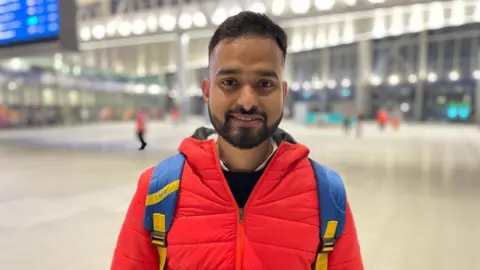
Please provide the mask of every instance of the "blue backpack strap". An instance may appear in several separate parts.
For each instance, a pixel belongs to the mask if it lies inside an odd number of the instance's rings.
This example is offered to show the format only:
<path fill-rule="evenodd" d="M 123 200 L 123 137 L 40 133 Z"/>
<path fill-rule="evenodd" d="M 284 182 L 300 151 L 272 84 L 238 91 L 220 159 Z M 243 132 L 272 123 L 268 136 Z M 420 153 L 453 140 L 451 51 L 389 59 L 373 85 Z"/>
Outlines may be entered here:
<path fill-rule="evenodd" d="M 342 235 L 346 217 L 346 194 L 345 187 L 341 178 L 336 172 L 319 164 L 311 159 L 310 161 L 314 170 L 317 185 L 317 189 L 320 212 L 320 244 L 315 264 L 315 270 L 328 270 L 328 254 L 334 250 L 336 241 L 341 235 Z"/>
<path fill-rule="evenodd" d="M 151 240 L 153 245 L 157 246 L 159 255 L 160 270 L 165 269 L 166 263 L 167 234 L 171 226 L 174 217 L 178 196 L 185 157 L 180 153 L 163 161 L 158 164 L 155 169 L 150 180 L 148 193 L 145 204 L 144 226 L 151 234 Z"/>

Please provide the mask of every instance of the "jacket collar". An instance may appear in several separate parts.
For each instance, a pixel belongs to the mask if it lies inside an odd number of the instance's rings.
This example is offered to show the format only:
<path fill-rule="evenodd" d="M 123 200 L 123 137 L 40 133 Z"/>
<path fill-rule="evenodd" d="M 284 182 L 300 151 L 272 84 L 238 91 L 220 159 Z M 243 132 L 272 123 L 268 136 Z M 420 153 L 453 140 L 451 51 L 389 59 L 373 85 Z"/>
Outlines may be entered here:
<path fill-rule="evenodd" d="M 179 151 L 185 155 L 190 169 L 195 171 L 201 178 L 211 181 L 219 181 L 223 179 L 221 162 L 217 153 L 216 144 L 214 140 L 208 138 L 216 132 L 213 130 L 202 127 L 196 130 L 193 136 L 185 138 L 179 146 Z M 289 173 L 289 169 L 296 163 L 308 157 L 309 152 L 308 148 L 301 144 L 296 142 L 289 134 L 284 131 L 279 129 L 271 138 L 278 146 L 267 166 L 272 173 L 275 172 L 275 177 L 280 178 Z"/>

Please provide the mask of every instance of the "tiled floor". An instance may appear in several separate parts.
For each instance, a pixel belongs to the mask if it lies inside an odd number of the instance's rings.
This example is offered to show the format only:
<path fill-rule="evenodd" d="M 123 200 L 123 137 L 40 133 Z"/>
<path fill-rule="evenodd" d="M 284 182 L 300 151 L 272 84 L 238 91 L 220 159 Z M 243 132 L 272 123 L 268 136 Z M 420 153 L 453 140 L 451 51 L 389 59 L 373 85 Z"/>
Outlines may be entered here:
<path fill-rule="evenodd" d="M 345 179 L 351 204 L 356 218 L 366 270 L 402 270 L 406 269 L 425 270 L 480 269 L 480 131 L 471 127 L 407 126 L 396 134 L 390 130 L 382 134 L 372 125 L 367 125 L 364 139 L 344 136 L 338 129 L 303 128 L 287 122 L 284 127 L 300 141 L 310 146 L 313 158 L 339 171 Z M 47 270 L 108 269 L 114 244 L 125 210 L 134 191 L 137 178 L 141 171 L 173 153 L 181 138 L 190 134 L 198 123 L 194 122 L 174 127 L 168 124 L 154 123 L 149 126 L 150 149 L 144 153 L 137 152 L 131 124 L 114 124 L 39 130 L 31 130 L 0 132 L 0 270 L 43 269 Z"/>

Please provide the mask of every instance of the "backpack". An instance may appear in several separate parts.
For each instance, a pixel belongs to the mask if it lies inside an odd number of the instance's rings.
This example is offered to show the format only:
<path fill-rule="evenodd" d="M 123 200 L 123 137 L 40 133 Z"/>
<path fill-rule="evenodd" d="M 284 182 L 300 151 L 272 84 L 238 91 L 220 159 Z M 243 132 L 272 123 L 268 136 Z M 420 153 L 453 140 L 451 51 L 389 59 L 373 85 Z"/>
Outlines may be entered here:
<path fill-rule="evenodd" d="M 180 181 L 185 160 L 183 154 L 180 153 L 159 163 L 154 170 L 150 182 L 145 207 L 144 225 L 145 229 L 151 233 L 151 241 L 158 249 L 160 264 L 160 270 L 164 270 L 166 266 L 167 243 L 166 239 L 174 217 L 180 186 Z M 344 185 L 339 175 L 335 172 L 321 165 L 310 159 L 314 172 L 317 183 L 317 189 L 320 211 L 320 244 L 318 250 L 317 257 L 313 267 L 314 270 L 328 270 L 328 254 L 334 250 L 336 241 L 342 234 L 346 217 L 346 193 Z"/>

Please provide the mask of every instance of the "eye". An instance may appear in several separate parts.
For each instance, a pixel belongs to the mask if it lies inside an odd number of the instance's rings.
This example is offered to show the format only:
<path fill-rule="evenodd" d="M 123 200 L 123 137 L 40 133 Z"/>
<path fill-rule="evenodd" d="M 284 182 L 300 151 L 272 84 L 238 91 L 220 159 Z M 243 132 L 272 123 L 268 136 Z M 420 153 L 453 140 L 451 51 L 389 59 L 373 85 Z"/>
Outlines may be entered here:
<path fill-rule="evenodd" d="M 269 88 L 274 86 L 274 84 L 270 81 L 262 81 L 258 84 L 263 88 Z"/>
<path fill-rule="evenodd" d="M 225 79 L 227 80 L 223 80 L 222 83 L 224 85 L 229 86 L 233 86 L 237 85 L 237 81 L 233 79 Z"/>

